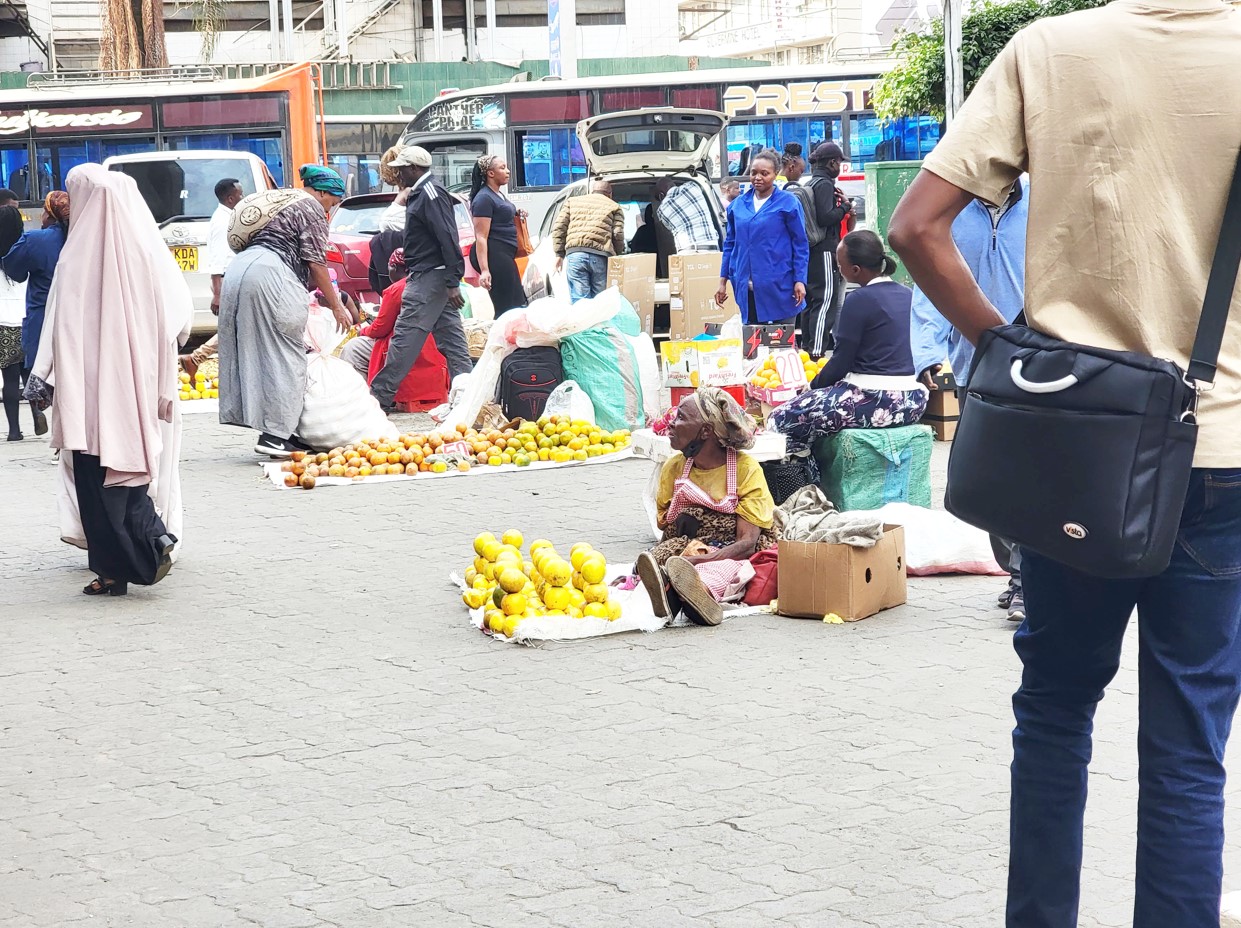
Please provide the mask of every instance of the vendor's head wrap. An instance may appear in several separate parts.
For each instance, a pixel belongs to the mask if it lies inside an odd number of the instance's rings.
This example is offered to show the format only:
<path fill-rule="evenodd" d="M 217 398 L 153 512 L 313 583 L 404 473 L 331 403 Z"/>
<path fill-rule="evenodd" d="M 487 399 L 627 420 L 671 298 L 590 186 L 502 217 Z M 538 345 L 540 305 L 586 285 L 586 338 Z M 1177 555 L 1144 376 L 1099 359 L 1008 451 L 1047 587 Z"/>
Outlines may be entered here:
<path fill-rule="evenodd" d="M 708 425 L 722 444 L 734 450 L 744 450 L 752 447 L 754 442 L 755 424 L 753 419 L 727 391 L 717 387 L 705 387 L 697 390 L 694 397 L 704 423 Z"/>
<path fill-rule="evenodd" d="M 302 166 L 299 171 L 299 177 L 305 186 L 320 192 L 339 197 L 345 197 L 345 182 L 335 170 L 320 165 L 308 164 Z"/>
<path fill-rule="evenodd" d="M 45 210 L 59 223 L 67 226 L 70 218 L 70 200 L 68 192 L 56 190 L 49 193 L 46 197 L 44 203 Z"/>
<path fill-rule="evenodd" d="M 239 253 L 249 246 L 253 238 L 280 212 L 300 200 L 312 200 L 311 195 L 302 190 L 284 189 L 258 191 L 243 198 L 234 209 L 229 219 L 228 244 L 233 251 Z"/>
<path fill-rule="evenodd" d="M 391 254 L 388 263 L 389 270 L 405 267 L 405 261 L 404 252 L 403 248 L 396 248 Z"/>

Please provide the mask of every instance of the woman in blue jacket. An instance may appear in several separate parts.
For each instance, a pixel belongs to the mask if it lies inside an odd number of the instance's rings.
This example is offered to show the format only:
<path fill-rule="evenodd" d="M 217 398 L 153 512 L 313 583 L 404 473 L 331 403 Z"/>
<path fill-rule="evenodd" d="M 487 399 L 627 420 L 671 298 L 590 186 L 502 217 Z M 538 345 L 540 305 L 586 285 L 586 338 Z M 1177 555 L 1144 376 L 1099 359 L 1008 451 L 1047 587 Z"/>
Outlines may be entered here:
<path fill-rule="evenodd" d="M 774 151 L 762 151 L 751 160 L 751 189 L 731 202 L 728 208 L 726 234 L 722 255 L 720 286 L 715 298 L 721 306 L 727 300 L 726 281 L 730 283 L 746 324 L 795 324 L 797 314 L 804 309 L 809 258 L 809 247 L 801 205 L 795 196 L 775 186 L 780 169 L 780 158 Z"/>

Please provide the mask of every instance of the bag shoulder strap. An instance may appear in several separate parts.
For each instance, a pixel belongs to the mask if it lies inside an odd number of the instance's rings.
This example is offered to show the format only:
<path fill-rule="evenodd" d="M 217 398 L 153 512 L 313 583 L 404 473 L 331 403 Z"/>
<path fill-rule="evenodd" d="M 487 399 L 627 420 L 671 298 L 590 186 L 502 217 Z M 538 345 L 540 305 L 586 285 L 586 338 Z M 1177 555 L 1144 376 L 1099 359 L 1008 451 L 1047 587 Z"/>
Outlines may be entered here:
<path fill-rule="evenodd" d="M 1218 359 L 1241 264 L 1241 156 L 1239 156 L 1229 190 L 1216 249 L 1211 268 L 1198 327 L 1187 373 L 1191 380 L 1213 384 Z"/>

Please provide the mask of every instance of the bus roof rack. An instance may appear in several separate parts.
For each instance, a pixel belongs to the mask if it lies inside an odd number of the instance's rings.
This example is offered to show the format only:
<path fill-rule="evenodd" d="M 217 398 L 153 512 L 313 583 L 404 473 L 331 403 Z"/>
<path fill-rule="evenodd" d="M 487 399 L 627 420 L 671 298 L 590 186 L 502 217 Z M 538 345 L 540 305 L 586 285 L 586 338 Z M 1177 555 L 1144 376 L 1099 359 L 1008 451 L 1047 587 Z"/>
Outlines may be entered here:
<path fill-rule="evenodd" d="M 118 70 L 113 71 L 97 70 L 84 70 L 28 73 L 27 87 L 31 89 L 50 88 L 60 88 L 110 83 L 161 82 L 210 82 L 220 79 L 216 69 L 203 65 L 189 65 L 163 68 Z"/>

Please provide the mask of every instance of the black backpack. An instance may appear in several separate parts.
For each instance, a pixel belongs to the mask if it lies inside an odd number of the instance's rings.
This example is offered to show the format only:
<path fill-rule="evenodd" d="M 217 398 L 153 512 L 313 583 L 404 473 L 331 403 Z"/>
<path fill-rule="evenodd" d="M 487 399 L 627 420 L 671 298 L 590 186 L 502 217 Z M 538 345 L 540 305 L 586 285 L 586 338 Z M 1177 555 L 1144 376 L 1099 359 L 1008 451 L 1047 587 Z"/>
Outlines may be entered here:
<path fill-rule="evenodd" d="M 822 242 L 827 236 L 826 231 L 820 223 L 818 219 L 813 188 L 814 177 L 800 184 L 795 184 L 785 188 L 798 199 L 802 206 L 805 229 L 809 245 L 813 248 Z"/>
<path fill-rule="evenodd" d="M 505 415 L 510 418 L 521 418 L 533 422 L 542 414 L 547 400 L 552 392 L 564 379 L 559 349 L 554 347 L 532 347 L 516 350 L 502 362 L 499 392 L 499 400 Z"/>

